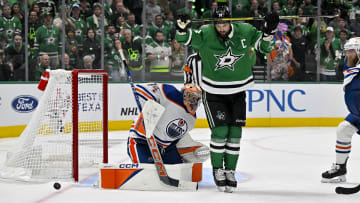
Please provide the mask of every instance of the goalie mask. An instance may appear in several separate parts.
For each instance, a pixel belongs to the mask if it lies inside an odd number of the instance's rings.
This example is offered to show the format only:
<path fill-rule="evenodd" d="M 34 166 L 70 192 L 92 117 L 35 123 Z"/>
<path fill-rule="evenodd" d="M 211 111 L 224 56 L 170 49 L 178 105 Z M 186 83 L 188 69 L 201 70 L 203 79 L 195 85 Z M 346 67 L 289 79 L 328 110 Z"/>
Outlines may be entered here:
<path fill-rule="evenodd" d="M 198 107 L 200 99 L 201 99 L 201 94 L 202 92 L 199 86 L 195 84 L 185 84 L 182 90 L 183 92 L 183 102 L 188 112 L 194 115 Z"/>

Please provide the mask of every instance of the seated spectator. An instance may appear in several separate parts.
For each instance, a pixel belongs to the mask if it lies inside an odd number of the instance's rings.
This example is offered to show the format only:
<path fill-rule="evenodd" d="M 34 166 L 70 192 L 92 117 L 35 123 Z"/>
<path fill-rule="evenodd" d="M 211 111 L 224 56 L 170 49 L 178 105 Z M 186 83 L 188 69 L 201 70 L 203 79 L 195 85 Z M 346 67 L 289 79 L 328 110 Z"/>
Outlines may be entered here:
<path fill-rule="evenodd" d="M 21 35 L 19 34 L 15 34 L 13 40 L 13 42 L 9 44 L 8 45 L 5 50 L 5 61 L 13 67 L 14 76 L 14 80 L 23 81 L 25 80 L 25 48 L 23 45 L 23 39 Z"/>
<path fill-rule="evenodd" d="M 32 73 L 32 75 L 31 79 L 34 81 L 38 81 L 40 80 L 43 73 L 46 69 L 53 69 L 50 65 L 50 57 L 46 54 L 44 54 L 40 56 L 40 62 L 35 68 Z"/>
<path fill-rule="evenodd" d="M 93 57 L 92 57 L 89 55 L 85 55 L 83 58 L 83 68 L 81 69 L 94 69 L 93 64 Z"/>
<path fill-rule="evenodd" d="M 170 64 L 170 75 L 171 75 L 173 80 L 179 81 L 183 80 L 183 73 L 184 55 L 184 46 L 179 43 L 174 39 L 172 42 L 171 47 Z"/>
<path fill-rule="evenodd" d="M 150 63 L 149 72 L 150 70 L 150 80 L 156 80 L 165 81 L 170 79 L 169 76 L 169 57 L 171 54 L 171 49 L 168 43 L 165 42 L 163 34 L 160 30 L 155 33 L 155 37 L 154 42 L 147 46 L 145 51 L 148 59 Z"/>
<path fill-rule="evenodd" d="M 124 51 L 125 56 L 128 63 L 128 66 L 132 75 L 134 79 L 134 80 L 141 81 L 145 80 L 144 76 L 144 72 L 142 62 L 143 64 L 142 50 L 142 46 L 141 42 L 138 41 L 133 39 L 131 31 L 125 28 L 124 33 L 124 38 L 125 40 L 123 44 L 122 43 L 122 48 Z"/>
<path fill-rule="evenodd" d="M 70 62 L 70 58 L 68 54 L 66 52 L 64 55 L 64 69 L 67 70 L 72 70 L 76 68 L 78 69 L 80 67 L 75 66 L 77 67 L 71 65 Z M 61 63 L 58 68 L 61 69 L 63 68 Z"/>
<path fill-rule="evenodd" d="M 96 39 L 96 34 L 94 30 L 92 29 L 88 29 L 86 41 L 85 39 L 84 44 L 83 57 L 88 56 L 92 57 L 93 61 L 92 62 L 92 67 L 97 68 L 97 69 L 100 68 L 100 56 L 101 52 L 100 47 L 101 49 L 100 44 Z"/>

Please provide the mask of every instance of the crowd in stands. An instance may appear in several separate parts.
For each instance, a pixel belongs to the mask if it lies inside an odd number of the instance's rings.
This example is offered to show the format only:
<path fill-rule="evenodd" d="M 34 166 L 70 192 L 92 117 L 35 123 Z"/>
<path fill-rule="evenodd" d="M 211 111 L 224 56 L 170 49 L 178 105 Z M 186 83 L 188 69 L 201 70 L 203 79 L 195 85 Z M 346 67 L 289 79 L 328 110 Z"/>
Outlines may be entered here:
<path fill-rule="evenodd" d="M 66 0 L 65 6 L 61 6 L 62 0 L 28 0 L 28 16 L 25 16 L 24 0 L 0 0 L 0 81 L 22 81 L 26 80 L 35 81 L 39 80 L 43 71 L 48 68 L 53 69 L 63 68 L 67 70 L 78 69 L 106 69 L 112 81 L 126 81 L 126 75 L 119 50 L 123 49 L 127 62 L 135 80 L 144 81 L 182 81 L 183 77 L 182 68 L 187 55 L 193 51 L 190 47 L 186 48 L 175 40 L 176 29 L 174 23 L 175 16 L 186 13 L 195 19 L 200 18 L 210 18 L 212 11 L 217 5 L 216 0 L 103 0 Z M 268 7 L 268 0 L 231 0 L 232 17 L 261 17 L 269 11 L 276 12 L 281 16 L 309 16 L 307 17 L 282 19 L 275 36 L 276 43 L 274 51 L 266 56 L 257 53 L 256 64 L 270 67 L 270 80 L 279 81 L 316 81 L 316 74 L 320 74 L 320 81 L 341 81 L 344 58 L 343 46 L 350 37 L 360 36 L 360 1 L 321 0 L 321 15 L 334 16 L 321 18 L 319 23 L 315 17 L 318 13 L 317 0 L 271 0 L 271 8 Z M 261 20 L 246 21 L 259 29 L 263 25 Z M 203 25 L 199 23 L 193 23 L 191 28 L 198 28 Z M 65 26 L 65 41 L 62 41 L 62 30 Z M 320 28 L 320 43 L 317 42 L 317 33 Z M 317 57 L 320 61 L 320 67 L 317 68 Z M 102 30 L 104 30 L 104 41 L 102 42 Z M 25 63 L 25 56 L 28 60 L 28 68 Z M 26 67 L 28 71 L 28 78 L 25 77 Z M 102 23 L 102 10 L 105 17 Z M 24 36 L 26 26 L 28 35 Z M 25 46 L 29 49 L 25 55 Z M 24 26 L 27 19 L 28 25 Z"/>

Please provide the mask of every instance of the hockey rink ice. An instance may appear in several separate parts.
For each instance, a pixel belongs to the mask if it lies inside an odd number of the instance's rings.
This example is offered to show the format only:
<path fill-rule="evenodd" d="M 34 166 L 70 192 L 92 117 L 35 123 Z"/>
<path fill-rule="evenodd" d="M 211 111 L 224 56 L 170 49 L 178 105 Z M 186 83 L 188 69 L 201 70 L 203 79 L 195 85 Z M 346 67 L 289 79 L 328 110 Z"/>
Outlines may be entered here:
<path fill-rule="evenodd" d="M 97 188 L 93 186 L 96 182 L 97 174 L 95 169 L 84 172 L 80 171 L 80 183 L 60 182 L 62 186 L 57 192 L 53 187 L 54 182 L 33 184 L 16 182 L 8 182 L 0 181 L 0 203 L 56 202 L 61 203 L 67 202 L 90 203 L 95 202 L 140 203 L 158 203 L 162 202 L 171 203 L 179 202 L 184 203 L 198 203 L 202 202 L 209 203 L 257 203 L 261 202 L 292 203 L 302 202 L 307 203 L 312 202 L 337 203 L 360 202 L 360 193 L 349 195 L 339 195 L 335 193 L 335 186 L 342 186 L 350 187 L 360 183 L 360 135 L 353 135 L 352 150 L 348 164 L 347 183 L 342 184 L 334 183 L 321 183 L 321 173 L 330 168 L 335 159 L 335 151 L 336 127 L 313 127 L 311 128 L 244 128 L 237 170 L 238 187 L 234 193 L 226 193 L 218 192 L 212 180 L 210 159 L 204 164 L 203 179 L 199 184 L 199 190 L 194 192 L 173 191 L 175 192 L 149 191 L 108 190 Z M 126 152 L 127 131 L 110 132 L 109 143 L 109 162 L 129 162 Z M 196 129 L 190 132 L 194 140 L 195 139 L 209 146 L 210 129 Z M 3 163 L 6 152 L 15 144 L 16 138 L 0 139 L 0 167 Z"/>

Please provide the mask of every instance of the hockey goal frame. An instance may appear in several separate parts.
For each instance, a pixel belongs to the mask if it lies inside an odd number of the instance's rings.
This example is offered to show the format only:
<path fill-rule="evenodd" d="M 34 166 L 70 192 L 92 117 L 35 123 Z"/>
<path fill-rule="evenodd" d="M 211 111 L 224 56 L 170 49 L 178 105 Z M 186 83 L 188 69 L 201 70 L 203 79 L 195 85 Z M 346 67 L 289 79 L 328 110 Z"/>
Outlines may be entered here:
<path fill-rule="evenodd" d="M 103 92 L 103 129 L 103 163 L 108 163 L 108 78 L 107 71 L 103 70 L 94 70 L 80 69 L 76 69 L 72 71 L 72 108 L 73 112 L 72 115 L 73 125 L 72 129 L 73 137 L 73 166 L 73 177 L 75 182 L 79 182 L 79 112 L 78 102 L 79 82 L 79 77 L 78 79 L 79 74 L 93 74 L 102 75 L 103 85 L 102 84 Z"/>

